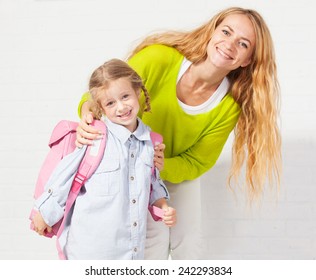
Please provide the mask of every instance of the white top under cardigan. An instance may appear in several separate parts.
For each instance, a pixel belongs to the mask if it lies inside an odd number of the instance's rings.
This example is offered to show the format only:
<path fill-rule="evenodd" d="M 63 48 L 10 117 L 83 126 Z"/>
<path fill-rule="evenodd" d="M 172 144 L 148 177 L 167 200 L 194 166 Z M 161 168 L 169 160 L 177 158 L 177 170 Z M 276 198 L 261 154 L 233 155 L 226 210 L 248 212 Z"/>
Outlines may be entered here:
<path fill-rule="evenodd" d="M 227 94 L 230 84 L 229 85 L 229 81 L 226 76 L 219 86 L 211 96 L 210 98 L 203 103 L 199 105 L 195 106 L 191 106 L 186 104 L 182 102 L 178 99 L 179 104 L 183 111 L 190 115 L 195 115 L 211 111 L 211 110 L 219 104 L 223 97 Z M 180 82 L 179 81 L 183 75 L 190 66 L 193 63 L 185 58 L 184 58 L 177 78 L 177 82 Z"/>

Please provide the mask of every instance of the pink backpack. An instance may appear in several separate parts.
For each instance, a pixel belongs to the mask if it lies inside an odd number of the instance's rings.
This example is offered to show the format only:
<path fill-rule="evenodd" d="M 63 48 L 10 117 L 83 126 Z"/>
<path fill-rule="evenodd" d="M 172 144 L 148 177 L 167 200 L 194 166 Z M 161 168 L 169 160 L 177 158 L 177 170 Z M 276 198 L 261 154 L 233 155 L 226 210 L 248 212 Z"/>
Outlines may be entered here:
<path fill-rule="evenodd" d="M 81 188 L 94 172 L 102 159 L 106 143 L 106 126 L 103 121 L 95 120 L 92 124 L 95 128 L 103 133 L 104 137 L 98 141 L 98 145 L 88 146 L 86 151 L 75 176 L 67 199 L 63 218 L 52 227 L 52 233 L 47 232 L 43 235 L 50 238 L 56 235 L 57 237 L 57 247 L 60 259 L 65 259 L 58 242 L 58 239 L 63 231 L 64 225 L 66 218 L 74 203 L 79 193 Z M 50 176 L 60 161 L 67 155 L 74 151 L 76 147 L 75 143 L 76 139 L 76 129 L 79 123 L 66 120 L 62 120 L 54 128 L 49 141 L 48 145 L 50 149 L 40 170 L 35 188 L 34 197 L 36 200 L 44 191 L 44 187 Z M 161 209 L 154 206 L 147 206 L 152 216 L 155 221 L 161 220 L 163 213 Z M 151 131 L 151 139 L 154 145 L 162 142 L 162 135 Z M 32 221 L 37 211 L 32 209 L 29 219 Z M 151 170 L 154 176 L 154 166 Z M 32 222 L 29 228 L 33 229 Z"/>

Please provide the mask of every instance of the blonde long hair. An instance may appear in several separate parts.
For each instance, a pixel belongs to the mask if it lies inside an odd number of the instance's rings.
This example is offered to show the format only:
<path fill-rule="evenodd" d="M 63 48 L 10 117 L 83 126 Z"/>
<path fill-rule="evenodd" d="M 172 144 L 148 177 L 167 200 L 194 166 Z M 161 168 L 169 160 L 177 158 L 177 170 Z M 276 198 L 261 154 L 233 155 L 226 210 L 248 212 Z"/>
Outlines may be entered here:
<path fill-rule="evenodd" d="M 144 39 L 131 53 L 130 57 L 147 46 L 154 44 L 161 44 L 173 47 L 194 63 L 205 61 L 207 54 L 206 49 L 216 27 L 228 16 L 234 14 L 242 14 L 247 16 L 253 25 L 256 36 L 256 45 L 252 57 L 251 64 L 246 67 L 234 70 L 227 75 L 231 85 L 231 95 L 240 106 L 241 112 L 238 122 L 234 130 L 234 142 L 232 152 L 232 163 L 228 181 L 229 187 L 233 182 L 238 183 L 243 166 L 245 165 L 245 185 L 251 200 L 261 196 L 267 178 L 271 186 L 275 183 L 279 189 L 281 169 L 281 139 L 278 124 L 280 97 L 273 42 L 268 27 L 259 13 L 253 10 L 233 7 L 221 11 L 203 25 L 189 32 L 174 31 L 151 35 Z"/>
<path fill-rule="evenodd" d="M 101 98 L 105 90 L 109 87 L 109 83 L 120 78 L 127 78 L 130 82 L 132 87 L 135 91 L 140 93 L 141 89 L 144 92 L 146 107 L 142 110 L 146 112 L 150 111 L 150 99 L 149 94 L 143 83 L 141 78 L 127 63 L 121 60 L 117 59 L 111 59 L 95 69 L 90 78 L 89 83 L 89 91 L 91 95 L 92 99 L 92 103 L 90 109 L 96 119 L 100 119 L 104 113 L 101 103 Z"/>

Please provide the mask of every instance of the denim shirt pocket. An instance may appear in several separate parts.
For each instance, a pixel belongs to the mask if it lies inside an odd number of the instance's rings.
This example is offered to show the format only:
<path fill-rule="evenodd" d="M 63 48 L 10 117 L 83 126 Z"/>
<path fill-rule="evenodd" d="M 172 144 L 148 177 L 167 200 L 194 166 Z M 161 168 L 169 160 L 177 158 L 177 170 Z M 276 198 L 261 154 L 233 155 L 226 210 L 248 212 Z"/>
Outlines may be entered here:
<path fill-rule="evenodd" d="M 112 196 L 116 194 L 120 191 L 120 163 L 119 158 L 114 158 L 114 157 L 109 160 L 102 160 L 100 164 L 95 172 L 90 179 L 86 184 L 86 187 L 90 189 L 93 194 L 97 196 Z"/>

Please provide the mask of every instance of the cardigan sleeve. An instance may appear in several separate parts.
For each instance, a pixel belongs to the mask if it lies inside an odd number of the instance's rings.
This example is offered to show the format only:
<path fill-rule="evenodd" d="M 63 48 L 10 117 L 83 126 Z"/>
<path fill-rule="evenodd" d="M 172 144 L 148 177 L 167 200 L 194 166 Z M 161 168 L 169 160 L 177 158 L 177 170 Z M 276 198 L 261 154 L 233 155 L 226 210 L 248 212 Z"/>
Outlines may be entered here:
<path fill-rule="evenodd" d="M 87 92 L 83 94 L 79 103 L 78 106 L 77 111 L 78 109 L 78 115 L 81 120 L 81 111 L 83 103 L 84 103 L 89 100 L 91 99 L 90 93 L 88 92 Z"/>
<path fill-rule="evenodd" d="M 201 139 L 185 151 L 173 157 L 165 158 L 164 163 L 164 168 L 160 173 L 162 178 L 172 183 L 179 183 L 186 180 L 193 180 L 201 176 L 215 165 L 230 134 L 237 123 L 240 111 L 236 109 L 214 128 L 208 131 L 208 133 L 202 136 Z"/>
<path fill-rule="evenodd" d="M 205 118 L 186 115 L 184 112 L 178 109 L 179 106 L 173 97 L 176 93 L 173 84 L 176 79 L 172 80 L 176 75 L 175 71 L 179 70 L 174 65 L 181 63 L 183 56 L 174 49 L 163 45 L 153 45 L 143 49 L 132 57 L 129 61 L 130 66 L 132 66 L 144 80 L 146 87 L 150 92 L 152 100 L 157 104 L 156 111 L 149 115 L 145 116 L 145 122 L 154 130 L 162 134 L 166 145 L 164 168 L 161 172 L 161 178 L 172 183 L 179 183 L 186 180 L 192 180 L 197 178 L 213 167 L 219 157 L 226 142 L 229 136 L 236 124 L 240 113 L 240 108 L 231 96 L 222 100 L 221 110 L 216 110 L 217 114 L 205 114 Z M 201 128 L 200 132 L 201 136 L 197 141 L 193 140 L 197 136 L 193 135 L 196 131 L 190 126 L 196 126 Z M 167 129 L 169 121 L 173 123 L 173 130 Z M 180 152 L 181 147 L 188 147 Z M 168 87 L 164 86 L 168 83 L 172 85 Z M 165 89 L 169 90 L 166 96 Z M 186 122 L 191 119 L 190 125 Z"/>

